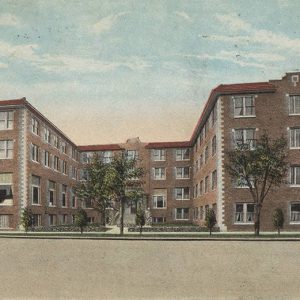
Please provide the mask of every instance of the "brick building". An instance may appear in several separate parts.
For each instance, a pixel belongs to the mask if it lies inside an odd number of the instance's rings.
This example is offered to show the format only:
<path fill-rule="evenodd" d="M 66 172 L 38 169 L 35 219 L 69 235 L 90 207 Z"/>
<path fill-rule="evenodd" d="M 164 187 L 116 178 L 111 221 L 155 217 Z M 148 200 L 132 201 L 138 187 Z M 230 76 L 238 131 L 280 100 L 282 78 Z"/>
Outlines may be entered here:
<path fill-rule="evenodd" d="M 78 206 L 82 206 L 86 209 L 91 223 L 99 220 L 99 214 L 90 207 L 89 203 L 79 203 L 71 189 L 79 178 L 81 165 L 89 161 L 94 152 L 100 153 L 104 161 L 109 162 L 115 153 L 126 152 L 128 157 L 139 157 L 139 161 L 146 171 L 144 188 L 148 196 L 147 205 L 154 223 L 169 223 L 184 222 L 200 224 L 204 222 L 206 208 L 210 207 L 215 210 L 219 228 L 224 231 L 252 230 L 254 207 L 248 190 L 233 183 L 225 168 L 226 152 L 234 148 L 236 143 L 245 142 L 251 145 L 265 130 L 273 138 L 285 136 L 289 142 L 289 150 L 288 157 L 290 168 L 288 183 L 272 191 L 267 198 L 262 211 L 261 230 L 273 230 L 271 216 L 274 208 L 279 207 L 285 212 L 285 230 L 300 230 L 300 90 L 299 73 L 288 73 L 282 79 L 266 82 L 220 85 L 213 89 L 189 141 L 175 142 L 143 143 L 138 138 L 130 139 L 122 144 L 77 146 L 64 134 L 24 99 L 0 101 L 0 229 L 15 229 L 19 227 L 22 209 L 28 205 L 33 209 L 35 225 L 48 226 L 58 224 L 71 223 Z M 127 207 L 126 212 L 127 223 L 134 223 L 135 207 Z"/>

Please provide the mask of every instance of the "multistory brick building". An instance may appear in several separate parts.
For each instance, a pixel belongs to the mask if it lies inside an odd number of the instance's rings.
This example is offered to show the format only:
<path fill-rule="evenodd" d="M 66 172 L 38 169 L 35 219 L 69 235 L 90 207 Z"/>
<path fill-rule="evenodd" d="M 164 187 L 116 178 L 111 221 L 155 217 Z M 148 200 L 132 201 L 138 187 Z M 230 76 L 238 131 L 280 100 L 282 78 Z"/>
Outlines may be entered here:
<path fill-rule="evenodd" d="M 0 229 L 18 229 L 23 208 L 28 206 L 33 210 L 35 226 L 46 226 L 58 224 L 71 223 L 78 206 L 82 206 L 87 210 L 90 222 L 99 222 L 99 214 L 87 203 L 79 203 L 71 189 L 80 178 L 80 170 L 89 160 L 95 152 L 101 155 L 104 161 L 109 162 L 115 153 L 126 153 L 127 157 L 137 157 L 140 165 L 145 168 L 144 188 L 147 195 L 147 208 L 151 215 L 153 223 L 172 223 L 181 222 L 203 224 L 206 210 L 209 206 L 216 211 L 218 225 L 221 231 L 233 231 L 252 230 L 254 208 L 250 194 L 246 187 L 237 186 L 231 179 L 225 168 L 226 153 L 234 148 L 237 143 L 245 142 L 254 147 L 255 140 L 265 131 L 273 138 L 284 136 L 288 141 L 288 154 L 289 170 L 288 183 L 271 191 L 266 200 L 262 210 L 262 230 L 272 230 L 272 212 L 277 206 L 283 209 L 286 220 L 284 230 L 300 230 L 300 223 L 300 73 L 287 73 L 282 79 L 266 82 L 220 85 L 213 90 L 189 140 L 180 142 L 143 143 L 137 137 L 120 144 L 76 146 L 65 134 L 42 115 L 24 99 L 0 101 Z M 128 206 L 126 210 L 126 223 L 134 223 L 136 207 Z"/>

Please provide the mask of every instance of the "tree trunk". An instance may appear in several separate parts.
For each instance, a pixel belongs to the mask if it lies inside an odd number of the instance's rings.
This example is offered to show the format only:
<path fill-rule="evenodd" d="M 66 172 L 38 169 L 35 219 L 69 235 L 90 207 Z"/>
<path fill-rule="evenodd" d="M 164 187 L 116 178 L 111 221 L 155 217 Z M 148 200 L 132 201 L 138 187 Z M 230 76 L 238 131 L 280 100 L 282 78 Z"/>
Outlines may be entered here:
<path fill-rule="evenodd" d="M 210 226 L 210 237 L 212 234 L 212 228 Z"/>
<path fill-rule="evenodd" d="M 83 227 L 80 227 L 81 235 L 83 232 Z"/>
<path fill-rule="evenodd" d="M 106 225 L 106 211 L 104 208 L 101 212 L 101 225 L 105 227 Z"/>
<path fill-rule="evenodd" d="M 122 198 L 121 203 L 121 208 L 120 223 L 120 235 L 123 235 L 124 233 L 124 220 L 125 206 L 125 202 Z"/>
<path fill-rule="evenodd" d="M 142 233 L 142 226 L 140 226 L 140 236 Z"/>
<path fill-rule="evenodd" d="M 278 227 L 278 235 L 280 235 L 280 227 Z"/>
<path fill-rule="evenodd" d="M 255 206 L 255 219 L 254 226 L 255 232 L 255 236 L 259 236 L 260 232 L 260 220 L 261 206 L 262 205 L 258 204 L 256 205 Z"/>

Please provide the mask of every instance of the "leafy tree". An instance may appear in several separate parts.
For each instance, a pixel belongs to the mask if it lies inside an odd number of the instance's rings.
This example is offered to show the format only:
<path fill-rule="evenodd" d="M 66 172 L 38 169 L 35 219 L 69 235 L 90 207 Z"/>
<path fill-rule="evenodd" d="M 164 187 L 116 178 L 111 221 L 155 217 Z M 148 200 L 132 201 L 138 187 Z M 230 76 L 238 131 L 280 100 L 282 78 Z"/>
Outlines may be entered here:
<path fill-rule="evenodd" d="M 86 228 L 88 221 L 88 219 L 86 211 L 81 208 L 79 208 L 75 215 L 75 225 L 79 227 L 82 235 L 84 228 L 85 226 Z"/>
<path fill-rule="evenodd" d="M 27 206 L 22 213 L 21 223 L 24 227 L 25 228 L 25 232 L 27 233 L 29 228 L 33 225 L 33 215 L 31 209 L 30 210 Z"/>
<path fill-rule="evenodd" d="M 142 234 L 142 229 L 146 222 L 146 220 L 145 211 L 141 208 L 140 207 L 137 211 L 136 216 L 136 226 L 137 224 L 140 228 L 140 234 Z"/>
<path fill-rule="evenodd" d="M 109 165 L 105 178 L 105 187 L 110 199 L 119 206 L 120 212 L 120 234 L 123 235 L 124 231 L 124 221 L 125 205 L 131 203 L 132 201 L 136 201 L 138 192 L 142 191 L 142 187 L 143 183 L 141 179 L 143 178 L 144 172 L 143 168 L 137 166 L 137 159 L 128 159 L 123 155 L 115 155 Z M 133 193 L 129 191 L 137 191 Z"/>
<path fill-rule="evenodd" d="M 83 180 L 82 180 L 74 187 L 74 191 L 77 197 L 81 200 L 90 202 L 93 208 L 100 212 L 102 225 L 105 226 L 106 224 L 106 210 L 110 205 L 110 201 L 108 192 L 108 188 L 105 181 L 106 176 L 108 168 L 108 164 L 103 162 L 100 156 L 96 155 L 92 158 L 91 163 L 86 165 L 83 171 L 85 175 Z"/>
<path fill-rule="evenodd" d="M 213 228 L 216 224 L 217 223 L 215 213 L 213 209 L 212 208 L 208 208 L 206 211 L 205 220 L 206 227 L 209 229 L 210 235 L 212 234 L 212 230 Z"/>
<path fill-rule="evenodd" d="M 282 209 L 278 208 L 276 208 L 273 213 L 273 224 L 276 229 L 277 229 L 278 233 L 279 236 L 280 234 L 280 229 L 283 227 L 284 223 L 284 215 Z"/>
<path fill-rule="evenodd" d="M 260 222 L 261 210 L 265 199 L 271 188 L 278 186 L 285 182 L 287 171 L 287 164 L 286 159 L 287 153 L 286 148 L 287 142 L 283 137 L 273 140 L 270 139 L 268 135 L 265 133 L 256 141 L 256 145 L 254 149 L 251 150 L 248 143 L 240 144 L 232 151 L 228 152 L 228 163 L 226 164 L 226 168 L 232 179 L 240 185 L 246 184 L 248 188 L 254 203 L 254 225 L 255 235 L 259 235 L 260 229 Z"/>

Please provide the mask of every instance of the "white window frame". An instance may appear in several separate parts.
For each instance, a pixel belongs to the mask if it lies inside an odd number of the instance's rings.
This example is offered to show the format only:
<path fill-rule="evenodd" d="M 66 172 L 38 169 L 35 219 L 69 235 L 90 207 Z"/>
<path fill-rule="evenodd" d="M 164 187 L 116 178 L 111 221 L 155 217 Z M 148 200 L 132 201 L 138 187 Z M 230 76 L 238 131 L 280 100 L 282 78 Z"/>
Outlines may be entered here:
<path fill-rule="evenodd" d="M 255 102 L 255 96 L 251 95 L 247 95 L 243 96 L 236 96 L 232 97 L 233 101 L 234 108 L 234 118 L 241 118 L 256 117 L 255 107 L 256 109 Z M 246 114 L 246 98 L 252 98 L 254 110 L 254 114 Z M 236 100 L 239 99 L 237 98 L 242 99 L 242 115 L 236 115 Z"/>
<path fill-rule="evenodd" d="M 59 172 L 59 157 L 54 155 L 53 158 L 53 169 L 58 172 Z"/>
<path fill-rule="evenodd" d="M 299 112 L 295 112 L 295 100 L 300 101 L 300 95 L 288 95 L 289 99 L 289 115 L 300 115 L 300 110 Z M 293 105 L 292 103 L 293 111 L 294 112 L 291 112 L 291 100 L 293 100 Z"/>
<path fill-rule="evenodd" d="M 189 220 L 190 218 L 190 212 L 189 208 L 179 208 L 175 208 L 175 220 Z M 177 218 L 177 210 L 181 210 L 181 218 Z M 188 214 L 188 218 L 184 218 L 184 211 L 185 209 L 189 212 L 186 213 Z"/>
<path fill-rule="evenodd" d="M 126 159 L 129 160 L 134 160 L 138 159 L 138 151 L 136 150 L 126 150 Z"/>
<path fill-rule="evenodd" d="M 300 170 L 300 165 L 292 165 L 294 166 L 290 166 L 290 186 L 293 187 L 300 187 L 300 177 L 299 179 L 298 178 L 299 182 L 298 184 L 297 181 L 297 169 L 299 169 Z M 300 171 L 298 172 L 300 173 Z M 299 174 L 299 178 L 300 176 Z"/>
<path fill-rule="evenodd" d="M 190 200 L 190 187 L 176 187 L 174 188 L 175 200 Z M 186 199 L 185 194 L 185 189 L 188 189 L 188 196 Z M 178 196 L 181 194 L 181 197 Z"/>
<path fill-rule="evenodd" d="M 152 157 L 153 161 L 165 161 L 166 159 L 166 150 L 164 149 L 152 149 Z"/>
<path fill-rule="evenodd" d="M 0 214 L 0 228 L 2 229 L 6 229 L 10 228 L 10 225 L 9 227 L 11 215 L 7 214 Z"/>
<path fill-rule="evenodd" d="M 1 139 L 0 144 L 3 144 L 3 147 L 0 146 L 0 159 L 13 159 L 14 155 L 14 144 L 13 140 L 2 140 Z M 2 155 L 3 152 L 3 157 Z"/>
<path fill-rule="evenodd" d="M 217 187 L 217 170 L 214 170 L 211 175 L 211 189 L 212 191 L 216 189 Z"/>
<path fill-rule="evenodd" d="M 39 135 L 39 122 L 36 118 L 32 117 L 31 120 L 31 132 L 36 135 Z"/>
<path fill-rule="evenodd" d="M 32 217 L 33 222 L 33 226 L 38 227 L 40 227 L 42 225 L 41 218 L 41 214 L 33 214 Z M 36 217 L 37 225 L 34 225 L 34 220 Z"/>
<path fill-rule="evenodd" d="M 50 144 L 51 140 L 51 133 L 49 129 L 45 127 L 44 130 L 44 140 L 48 143 Z"/>
<path fill-rule="evenodd" d="M 113 152 L 109 150 L 107 151 L 103 151 L 101 157 L 102 155 L 102 159 L 103 163 L 111 163 L 113 156 Z"/>
<path fill-rule="evenodd" d="M 49 187 L 48 191 L 49 195 L 49 206 L 53 207 L 56 206 L 56 193 L 57 183 L 53 181 L 50 181 L 49 179 L 48 183 Z M 51 197 L 51 191 L 53 194 L 53 200 L 52 204 L 50 201 Z M 54 188 L 51 188 L 50 185 L 51 182 L 54 183 Z"/>
<path fill-rule="evenodd" d="M 154 195 L 153 196 L 153 209 L 166 209 L 167 207 L 166 198 L 165 194 L 156 194 Z M 161 197 L 163 202 L 163 207 L 159 207 L 157 206 L 158 198 Z"/>
<path fill-rule="evenodd" d="M 290 149 L 300 149 L 300 127 L 291 127 L 293 128 L 289 128 L 290 136 Z M 297 131 L 299 132 L 298 136 L 299 136 L 298 144 L 297 141 Z"/>
<path fill-rule="evenodd" d="M 253 225 L 254 223 L 254 215 L 255 210 L 254 203 L 248 202 L 244 203 L 238 202 L 234 204 L 234 224 L 237 225 Z M 236 209 L 237 205 L 243 205 L 243 211 L 241 212 L 237 212 Z M 253 212 L 248 212 L 248 205 L 253 205 Z M 242 220 L 241 221 L 237 221 L 237 218 L 242 218 Z M 248 219 L 251 215 L 252 221 L 249 221 Z M 239 213 L 239 217 L 238 215 Z"/>
<path fill-rule="evenodd" d="M 236 148 L 238 145 L 236 135 L 237 131 L 241 131 L 242 133 L 242 143 L 245 144 L 249 144 L 249 149 L 251 150 L 255 149 L 255 142 L 256 130 L 257 132 L 256 128 L 235 128 L 237 129 L 233 129 L 234 137 L 234 144 Z M 248 142 L 249 140 L 247 138 L 247 131 L 251 131 L 250 130 L 254 132 L 254 138 L 250 140 L 250 142 Z"/>
<path fill-rule="evenodd" d="M 62 207 L 67 207 L 67 185 L 62 184 L 61 187 L 62 189 L 61 192 L 62 190 L 61 195 L 61 203 Z M 63 203 L 63 199 L 65 203 L 64 205 Z"/>
<path fill-rule="evenodd" d="M 9 206 L 13 205 L 13 173 L 1 172 L 0 175 L 8 175 L 12 178 L 11 179 L 6 181 L 0 182 L 0 187 L 3 186 L 10 188 L 10 193 L 12 194 L 8 195 L 12 197 L 4 200 L 0 203 L 0 206 Z"/>
<path fill-rule="evenodd" d="M 5 115 L 4 116 L 4 118 L 2 119 L 0 119 L 0 131 L 3 130 L 12 130 L 14 126 L 14 112 L 12 111 L 0 111 L 0 118 L 1 118 L 1 114 Z M 3 123 L 3 127 L 2 125 Z"/>
<path fill-rule="evenodd" d="M 48 168 L 50 168 L 50 152 L 45 150 L 44 155 L 44 166 Z"/>
<path fill-rule="evenodd" d="M 33 144 L 31 144 L 31 161 L 38 163 L 39 163 L 39 147 L 37 145 Z"/>
<path fill-rule="evenodd" d="M 190 159 L 190 148 L 179 148 L 175 150 L 175 157 L 176 161 L 189 161 Z M 184 158 L 186 154 L 187 152 L 188 158 Z"/>
<path fill-rule="evenodd" d="M 31 177 L 31 204 L 34 205 L 40 205 L 41 203 L 41 178 L 39 176 L 33 175 Z M 36 187 L 38 194 L 38 201 L 36 204 L 34 201 L 34 190 Z M 32 183 L 33 179 L 33 177 L 34 177 L 38 178 L 39 182 L 39 184 L 36 184 Z"/>
<path fill-rule="evenodd" d="M 294 217 L 292 214 L 292 205 L 296 204 L 300 205 L 300 202 L 298 201 L 294 201 L 289 204 L 289 223 L 292 224 L 300 224 L 300 212 L 294 213 Z M 292 220 L 293 218 L 294 220 Z M 295 216 L 295 219 L 294 218 Z"/>
<path fill-rule="evenodd" d="M 166 168 L 162 167 L 154 167 L 153 170 L 153 179 L 156 180 L 166 180 Z"/>
<path fill-rule="evenodd" d="M 178 179 L 184 180 L 186 179 L 190 179 L 190 167 L 188 166 L 183 166 L 181 167 L 175 167 L 175 178 Z M 187 169 L 188 169 L 188 177 L 185 177 L 184 170 Z M 182 170 L 179 172 L 177 171 Z"/>

